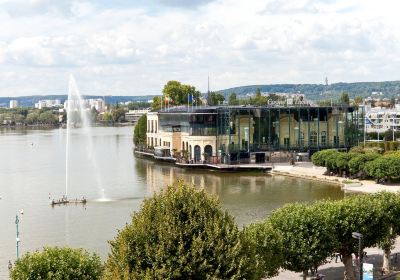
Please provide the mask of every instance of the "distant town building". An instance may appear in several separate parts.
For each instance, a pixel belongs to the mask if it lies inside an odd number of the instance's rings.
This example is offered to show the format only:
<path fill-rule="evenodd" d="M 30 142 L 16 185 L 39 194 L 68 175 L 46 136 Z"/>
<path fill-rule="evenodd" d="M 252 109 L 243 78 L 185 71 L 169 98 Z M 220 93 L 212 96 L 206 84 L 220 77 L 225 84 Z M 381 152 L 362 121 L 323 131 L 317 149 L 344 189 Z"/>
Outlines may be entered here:
<path fill-rule="evenodd" d="M 61 101 L 62 100 L 56 99 L 54 100 L 40 100 L 36 103 L 35 104 L 35 108 L 42 109 L 42 108 L 46 108 L 61 107 L 62 106 Z"/>
<path fill-rule="evenodd" d="M 86 110 L 90 110 L 94 108 L 100 113 L 104 112 L 106 110 L 105 101 L 102 99 L 85 99 L 80 101 L 78 100 L 66 100 L 64 104 L 64 109 L 67 110 L 69 106 L 72 106 L 72 110 L 76 110 L 80 108 L 81 107 Z"/>
<path fill-rule="evenodd" d="M 368 104 L 365 108 L 366 123 L 365 125 L 367 133 L 372 132 L 376 132 L 383 133 L 388 130 L 393 129 L 396 131 L 400 131 L 400 105 L 396 105 L 395 108 L 391 109 L 379 107 L 372 108 Z"/>
<path fill-rule="evenodd" d="M 10 100 L 10 104 L 9 108 L 13 109 L 11 108 L 17 108 L 18 106 L 18 100 Z"/>
<path fill-rule="evenodd" d="M 125 120 L 129 122 L 137 122 L 137 121 L 141 116 L 150 112 L 150 109 L 142 109 L 140 110 L 129 110 L 129 112 L 125 113 Z"/>

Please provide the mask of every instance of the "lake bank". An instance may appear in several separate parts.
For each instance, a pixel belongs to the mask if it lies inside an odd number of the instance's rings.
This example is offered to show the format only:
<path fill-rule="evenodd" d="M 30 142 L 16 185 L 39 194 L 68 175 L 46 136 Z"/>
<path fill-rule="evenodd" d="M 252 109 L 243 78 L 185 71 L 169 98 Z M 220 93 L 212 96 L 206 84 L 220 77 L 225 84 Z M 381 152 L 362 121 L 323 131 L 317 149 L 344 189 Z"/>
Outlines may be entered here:
<path fill-rule="evenodd" d="M 336 185 L 340 185 L 345 192 L 370 193 L 375 193 L 383 191 L 394 192 L 400 192 L 400 184 L 390 184 L 384 185 L 375 183 L 373 180 L 365 180 L 342 178 L 342 177 L 323 175 L 326 171 L 326 167 L 319 167 L 314 165 L 310 162 L 299 162 L 294 165 L 292 165 L 285 163 L 275 163 L 271 174 L 281 175 L 298 178 L 316 181 L 324 182 L 328 182 Z"/>

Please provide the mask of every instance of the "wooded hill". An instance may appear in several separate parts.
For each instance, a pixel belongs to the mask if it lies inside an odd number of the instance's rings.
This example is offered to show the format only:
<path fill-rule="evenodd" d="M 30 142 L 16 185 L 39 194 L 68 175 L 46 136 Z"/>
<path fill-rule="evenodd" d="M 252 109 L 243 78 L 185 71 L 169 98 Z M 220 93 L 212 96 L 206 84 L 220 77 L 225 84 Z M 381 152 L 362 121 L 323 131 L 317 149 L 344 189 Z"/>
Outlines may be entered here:
<path fill-rule="evenodd" d="M 344 83 L 336 83 L 326 86 L 322 84 L 282 84 L 260 85 L 252 85 L 230 88 L 218 91 L 218 92 L 223 94 L 226 98 L 230 93 L 235 92 L 240 97 L 249 94 L 255 93 L 258 88 L 263 92 L 274 93 L 300 93 L 305 94 L 308 99 L 315 100 L 330 98 L 330 96 L 335 97 L 339 96 L 342 92 L 347 92 L 351 98 L 358 96 L 365 97 L 369 96 L 374 92 L 381 92 L 384 94 L 379 97 L 384 97 L 391 98 L 400 95 L 400 81 L 386 81 L 382 82 L 366 82 Z"/>

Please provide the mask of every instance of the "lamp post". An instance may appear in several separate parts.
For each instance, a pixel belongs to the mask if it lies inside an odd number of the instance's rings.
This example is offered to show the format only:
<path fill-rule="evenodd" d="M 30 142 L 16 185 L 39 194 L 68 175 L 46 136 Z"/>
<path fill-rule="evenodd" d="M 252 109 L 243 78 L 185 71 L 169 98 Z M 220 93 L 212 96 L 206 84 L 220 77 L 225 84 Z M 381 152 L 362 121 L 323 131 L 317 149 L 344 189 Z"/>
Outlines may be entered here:
<path fill-rule="evenodd" d="M 16 221 L 15 219 L 16 229 L 16 255 L 18 260 L 19 258 L 19 244 L 20 240 L 19 235 L 19 229 L 18 224 L 19 226 L 19 219 L 17 214 L 16 217 Z"/>
<path fill-rule="evenodd" d="M 363 280 L 363 236 L 362 234 L 357 232 L 353 232 L 352 235 L 353 238 L 358 239 L 359 243 L 358 253 L 359 257 L 359 280 Z"/>

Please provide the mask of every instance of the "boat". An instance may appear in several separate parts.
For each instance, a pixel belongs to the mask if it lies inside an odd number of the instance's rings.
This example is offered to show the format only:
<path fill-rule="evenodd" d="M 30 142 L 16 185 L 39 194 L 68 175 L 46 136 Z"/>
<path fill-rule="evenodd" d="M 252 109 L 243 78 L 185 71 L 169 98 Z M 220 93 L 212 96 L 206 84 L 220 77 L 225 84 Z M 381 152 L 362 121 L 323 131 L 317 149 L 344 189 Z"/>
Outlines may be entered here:
<path fill-rule="evenodd" d="M 76 199 L 68 200 L 64 195 L 61 199 L 55 200 L 54 198 L 51 202 L 52 207 L 53 206 L 58 205 L 75 204 L 86 204 L 87 202 L 87 201 L 84 197 L 81 199 Z"/>

